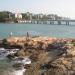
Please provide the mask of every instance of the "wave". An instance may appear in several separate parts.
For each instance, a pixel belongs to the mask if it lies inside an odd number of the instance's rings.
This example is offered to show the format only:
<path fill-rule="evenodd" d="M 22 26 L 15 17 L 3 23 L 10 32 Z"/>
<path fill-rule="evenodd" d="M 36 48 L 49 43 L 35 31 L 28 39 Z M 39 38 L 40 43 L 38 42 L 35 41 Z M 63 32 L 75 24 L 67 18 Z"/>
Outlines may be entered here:
<path fill-rule="evenodd" d="M 26 70 L 27 69 L 22 68 L 24 69 L 19 70 L 15 70 L 12 74 L 13 75 L 23 75 Z"/>

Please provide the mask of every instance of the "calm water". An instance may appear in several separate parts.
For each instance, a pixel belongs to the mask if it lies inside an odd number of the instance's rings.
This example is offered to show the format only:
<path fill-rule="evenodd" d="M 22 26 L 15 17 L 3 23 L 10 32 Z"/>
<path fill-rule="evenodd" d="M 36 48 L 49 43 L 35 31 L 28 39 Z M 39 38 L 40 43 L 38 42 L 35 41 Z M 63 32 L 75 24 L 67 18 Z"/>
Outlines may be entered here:
<path fill-rule="evenodd" d="M 36 35 L 47 36 L 56 37 L 61 38 L 59 37 L 73 38 L 75 37 L 75 26 L 74 25 L 70 26 L 62 25 L 52 25 L 38 24 L 0 24 L 0 38 L 3 38 L 8 37 L 11 32 L 14 33 L 12 34 L 17 36 L 26 35 L 26 32 L 28 32 L 32 35 Z"/>

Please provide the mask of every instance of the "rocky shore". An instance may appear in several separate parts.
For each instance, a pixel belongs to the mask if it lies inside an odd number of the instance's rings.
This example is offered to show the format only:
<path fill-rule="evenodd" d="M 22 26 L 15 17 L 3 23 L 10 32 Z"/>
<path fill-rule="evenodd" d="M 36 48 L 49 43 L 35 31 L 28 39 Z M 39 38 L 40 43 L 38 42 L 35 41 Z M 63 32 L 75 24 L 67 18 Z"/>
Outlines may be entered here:
<path fill-rule="evenodd" d="M 20 49 L 13 54 L 12 53 L 7 56 L 8 58 L 12 60 L 13 59 L 17 57 L 20 58 L 21 61 L 23 57 L 28 57 L 29 60 L 31 60 L 31 63 L 23 65 L 23 66 L 26 70 L 24 74 L 25 75 L 75 75 L 75 39 L 65 38 L 60 38 L 62 39 L 57 38 L 45 37 L 9 37 L 9 38 L 1 40 L 0 42 L 0 46 L 2 49 L 2 47 L 6 49 L 17 49 L 15 48 Z"/>

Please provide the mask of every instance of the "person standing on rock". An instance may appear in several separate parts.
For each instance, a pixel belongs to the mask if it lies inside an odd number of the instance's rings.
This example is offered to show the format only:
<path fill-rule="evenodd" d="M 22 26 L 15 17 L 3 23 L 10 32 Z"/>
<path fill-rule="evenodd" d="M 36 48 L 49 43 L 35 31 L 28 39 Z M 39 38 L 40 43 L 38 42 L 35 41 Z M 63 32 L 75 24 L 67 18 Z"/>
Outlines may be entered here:
<path fill-rule="evenodd" d="M 29 33 L 27 31 L 27 37 L 29 37 Z"/>
<path fill-rule="evenodd" d="M 26 37 L 27 43 L 29 41 L 30 37 L 29 33 L 27 31 Z"/>
<path fill-rule="evenodd" d="M 12 31 L 10 34 L 10 37 L 14 36 L 13 35 Z"/>

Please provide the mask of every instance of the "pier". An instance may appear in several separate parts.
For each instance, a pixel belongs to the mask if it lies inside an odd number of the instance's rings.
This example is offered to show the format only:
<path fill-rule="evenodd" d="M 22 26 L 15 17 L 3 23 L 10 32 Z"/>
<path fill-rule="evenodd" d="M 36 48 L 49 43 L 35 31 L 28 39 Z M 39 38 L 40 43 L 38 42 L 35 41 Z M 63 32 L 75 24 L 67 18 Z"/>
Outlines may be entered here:
<path fill-rule="evenodd" d="M 75 24 L 75 20 L 37 20 L 33 19 L 31 20 L 19 20 L 16 22 L 21 23 L 34 24 L 44 24 L 57 25 L 70 25 Z"/>

